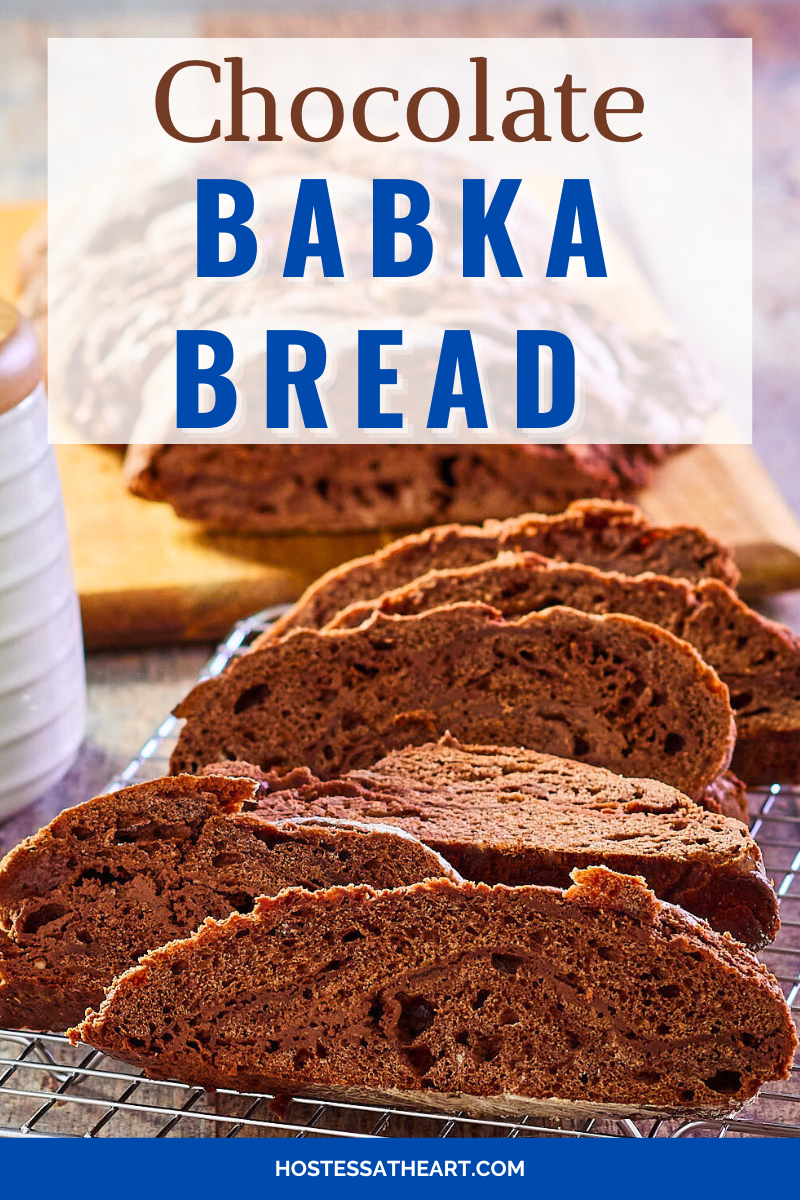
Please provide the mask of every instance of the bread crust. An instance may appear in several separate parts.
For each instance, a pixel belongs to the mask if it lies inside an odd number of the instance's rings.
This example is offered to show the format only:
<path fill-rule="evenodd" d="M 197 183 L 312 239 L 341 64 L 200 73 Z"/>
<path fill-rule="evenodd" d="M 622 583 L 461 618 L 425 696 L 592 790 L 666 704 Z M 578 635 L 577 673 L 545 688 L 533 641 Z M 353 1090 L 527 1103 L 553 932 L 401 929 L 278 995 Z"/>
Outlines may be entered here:
<path fill-rule="evenodd" d="M 652 896 L 642 881 L 597 867 L 576 872 L 570 889 L 515 888 L 434 881 L 388 892 L 353 887 L 312 894 L 293 889 L 259 904 L 251 915 L 207 922 L 194 936 L 156 951 L 116 981 L 105 1002 L 69 1035 L 143 1068 L 147 1074 L 203 1086 L 365 1099 L 376 1092 L 410 1103 L 425 1090 L 428 1105 L 447 1110 L 459 1096 L 461 1109 L 519 1112 L 601 1112 L 607 1115 L 692 1113 L 713 1118 L 739 1110 L 765 1080 L 787 1078 L 796 1045 L 795 1027 L 778 984 L 747 950 Z M 285 967 L 284 943 L 291 945 L 291 963 Z"/>
<path fill-rule="evenodd" d="M 62 1031 L 101 1001 L 106 987 L 145 952 L 194 930 L 205 918 L 250 910 L 258 896 L 300 884 L 310 887 L 355 882 L 386 887 L 439 875 L 460 878 L 442 858 L 406 831 L 341 821 L 275 821 L 253 811 L 256 785 L 244 778 L 176 776 L 150 782 L 96 798 L 60 814 L 52 823 L 15 848 L 0 865 L 0 1027 Z"/>
<path fill-rule="evenodd" d="M 400 587 L 435 569 L 461 569 L 491 560 L 503 552 L 533 552 L 560 562 L 570 561 L 631 575 L 648 571 L 696 582 L 716 577 L 734 589 L 740 579 L 730 550 L 698 528 L 687 526 L 653 526 L 639 509 L 630 504 L 597 500 L 578 500 L 556 515 L 529 513 L 503 521 L 489 520 L 480 526 L 442 525 L 397 540 L 374 553 L 334 567 L 311 585 L 287 614 L 280 618 L 262 640 L 280 636 L 295 628 L 321 628 L 350 603 L 371 601 L 389 590 Z"/>
<path fill-rule="evenodd" d="M 733 761 L 736 770 L 748 784 L 800 782 L 800 639 L 787 627 L 758 614 L 720 580 L 704 580 L 697 585 L 649 572 L 632 576 L 575 563 L 561 563 L 530 552 L 502 552 L 496 558 L 474 566 L 430 571 L 405 585 L 368 601 L 354 602 L 334 616 L 326 628 L 355 628 L 377 610 L 387 615 L 413 615 L 443 604 L 472 600 L 493 605 L 509 620 L 559 603 L 584 611 L 596 613 L 620 612 L 654 622 L 692 644 L 728 687 L 736 714 L 738 742 L 742 748 Z"/>
<path fill-rule="evenodd" d="M 244 763 L 220 763 L 206 769 L 208 773 L 242 775 L 260 781 L 259 810 L 274 821 L 302 813 L 309 822 L 325 817 L 377 821 L 407 830 L 443 855 L 467 879 L 488 884 L 568 886 L 571 870 L 599 864 L 623 874 L 642 876 L 655 894 L 710 922 L 756 950 L 771 941 L 779 927 L 777 898 L 765 875 L 760 851 L 742 823 L 704 811 L 675 789 L 654 781 L 625 779 L 603 769 L 511 747 L 464 746 L 448 734 L 438 742 L 394 752 L 373 766 L 324 782 L 296 769 L 284 777 Z"/>
<path fill-rule="evenodd" d="M 198 684 L 174 711 L 186 720 L 171 761 L 172 771 L 197 771 L 220 759 L 253 759 L 264 769 L 287 769 L 303 764 L 324 779 L 372 763 L 389 751 L 429 741 L 448 731 L 465 743 L 513 744 L 606 767 L 621 774 L 659 779 L 696 798 L 729 766 L 736 732 L 726 688 L 692 647 L 657 626 L 621 614 L 591 615 L 560 607 L 506 622 L 494 608 L 478 604 L 453 604 L 405 618 L 376 613 L 357 630 L 300 630 L 240 657 L 222 676 Z"/>

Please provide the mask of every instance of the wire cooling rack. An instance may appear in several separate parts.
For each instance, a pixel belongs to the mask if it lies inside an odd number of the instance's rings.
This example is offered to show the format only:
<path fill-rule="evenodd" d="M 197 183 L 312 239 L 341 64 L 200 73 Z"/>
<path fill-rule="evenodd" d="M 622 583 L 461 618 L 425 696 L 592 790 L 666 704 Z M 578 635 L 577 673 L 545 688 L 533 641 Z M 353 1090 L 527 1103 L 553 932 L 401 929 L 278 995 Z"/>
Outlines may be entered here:
<path fill-rule="evenodd" d="M 739 1117 L 726 1121 L 688 1120 L 581 1120 L 529 1118 L 508 1121 L 426 1113 L 412 1110 L 297 1098 L 279 1106 L 271 1095 L 220 1090 L 211 1093 L 184 1085 L 149 1081 L 137 1071 L 85 1046 L 73 1047 L 61 1036 L 0 1030 L 0 1137 L 333 1137 L 346 1139 L 384 1137 L 637 1137 L 800 1137 L 800 1064 L 795 1064 L 790 1080 L 769 1086 Z M 762 960 L 780 981 L 797 1022 L 800 1011 L 800 789 L 774 786 L 749 793 L 751 826 L 779 895 L 782 927 L 776 942 L 762 953 Z M 179 721 L 170 715 L 109 787 L 109 791 L 166 774 Z M 233 658 L 240 656 L 285 608 L 271 608 L 238 623 L 207 665 L 201 677 L 217 676 Z"/>

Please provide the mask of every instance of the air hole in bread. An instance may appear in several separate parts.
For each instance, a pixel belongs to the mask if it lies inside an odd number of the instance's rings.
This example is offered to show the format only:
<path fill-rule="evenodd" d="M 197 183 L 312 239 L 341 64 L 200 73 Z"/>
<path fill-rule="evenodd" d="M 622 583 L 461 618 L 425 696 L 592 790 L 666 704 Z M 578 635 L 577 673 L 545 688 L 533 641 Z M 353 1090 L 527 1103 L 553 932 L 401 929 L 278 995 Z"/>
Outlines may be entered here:
<path fill-rule="evenodd" d="M 29 914 L 22 923 L 22 931 L 26 934 L 34 934 L 40 929 L 63 916 L 67 910 L 61 905 L 49 903 Z"/>
<path fill-rule="evenodd" d="M 80 882 L 89 881 L 95 881 L 106 887 L 116 883 L 126 883 L 131 881 L 132 875 L 119 867 L 115 873 L 108 868 L 97 870 L 93 868 L 88 868 L 80 875 Z"/>
<path fill-rule="evenodd" d="M 648 1085 L 654 1085 L 660 1081 L 660 1073 L 654 1070 L 644 1070 L 636 1073 L 636 1077 L 644 1083 Z"/>
<path fill-rule="evenodd" d="M 371 667 L 361 663 L 356 662 L 352 664 L 354 670 L 366 678 L 373 678 L 378 675 L 378 667 Z"/>
<path fill-rule="evenodd" d="M 727 1095 L 733 1095 L 741 1089 L 742 1083 L 741 1075 L 739 1072 L 727 1070 L 719 1070 L 711 1077 L 704 1081 L 707 1088 L 720 1094 Z"/>
<path fill-rule="evenodd" d="M 519 955 L 494 953 L 491 957 L 492 966 L 501 972 L 508 975 L 515 975 L 523 962 L 523 958 Z"/>
<path fill-rule="evenodd" d="M 240 863 L 242 862 L 242 855 L 230 852 L 224 852 L 215 856 L 212 860 L 212 865 L 216 868 L 220 868 Z"/>
<path fill-rule="evenodd" d="M 234 705 L 234 712 L 238 714 L 243 712 L 261 703 L 269 696 L 270 692 L 269 686 L 264 683 L 260 683 L 242 691 Z"/>
<path fill-rule="evenodd" d="M 479 1035 L 475 1038 L 472 1050 L 472 1055 L 477 1063 L 490 1062 L 497 1057 L 501 1050 L 502 1046 L 502 1038 Z"/>
<path fill-rule="evenodd" d="M 457 481 L 453 469 L 458 457 L 454 455 L 441 458 L 438 463 L 437 472 L 441 483 L 447 488 L 456 488 Z"/>
<path fill-rule="evenodd" d="M 398 993 L 397 999 L 401 1007 L 401 1012 L 397 1025 L 397 1032 L 399 1040 L 404 1044 L 409 1044 L 432 1026 L 435 1015 L 435 1008 L 428 999 L 421 995 L 408 995 L 404 993 Z"/>
<path fill-rule="evenodd" d="M 406 1057 L 410 1065 L 416 1074 L 423 1077 L 431 1068 L 435 1062 L 435 1058 L 431 1050 L 426 1046 L 420 1046 L 418 1047 L 413 1047 L 405 1051 Z"/>

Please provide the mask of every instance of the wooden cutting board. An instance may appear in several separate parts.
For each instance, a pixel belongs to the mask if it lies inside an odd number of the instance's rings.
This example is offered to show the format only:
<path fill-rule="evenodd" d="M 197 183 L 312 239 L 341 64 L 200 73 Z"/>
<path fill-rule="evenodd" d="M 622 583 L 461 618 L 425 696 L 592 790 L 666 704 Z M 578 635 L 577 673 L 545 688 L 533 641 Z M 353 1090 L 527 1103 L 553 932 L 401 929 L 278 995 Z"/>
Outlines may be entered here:
<path fill-rule="evenodd" d="M 168 506 L 145 501 L 127 494 L 122 482 L 119 453 L 105 447 L 65 446 L 57 448 L 87 648 L 220 638 L 237 619 L 266 606 L 292 600 L 314 578 L 339 562 L 370 551 L 391 540 L 391 533 L 260 538 L 213 535 L 193 523 L 179 520 Z M 800 586 L 800 527 L 751 449 L 740 446 L 693 447 L 666 465 L 640 501 L 647 514 L 660 523 L 682 522 L 702 525 L 734 547 L 743 576 L 743 593 L 753 596 Z M 37 206 L 0 211 L 0 295 L 13 296 L 16 288 L 15 259 L 17 241 L 39 211 Z"/>

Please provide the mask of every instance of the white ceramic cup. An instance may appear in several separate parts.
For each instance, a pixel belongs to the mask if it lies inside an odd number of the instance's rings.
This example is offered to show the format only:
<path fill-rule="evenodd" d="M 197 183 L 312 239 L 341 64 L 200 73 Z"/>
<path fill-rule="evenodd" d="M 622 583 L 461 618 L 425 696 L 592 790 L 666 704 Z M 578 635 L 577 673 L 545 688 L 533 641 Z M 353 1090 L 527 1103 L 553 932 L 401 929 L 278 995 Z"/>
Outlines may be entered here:
<path fill-rule="evenodd" d="M 45 389 L 33 365 L 36 353 L 30 328 L 5 305 L 0 305 L 0 820 L 31 802 L 60 780 L 75 759 L 85 729 L 85 673 L 79 608 L 74 586 L 60 484 L 52 446 L 48 445 Z"/>

